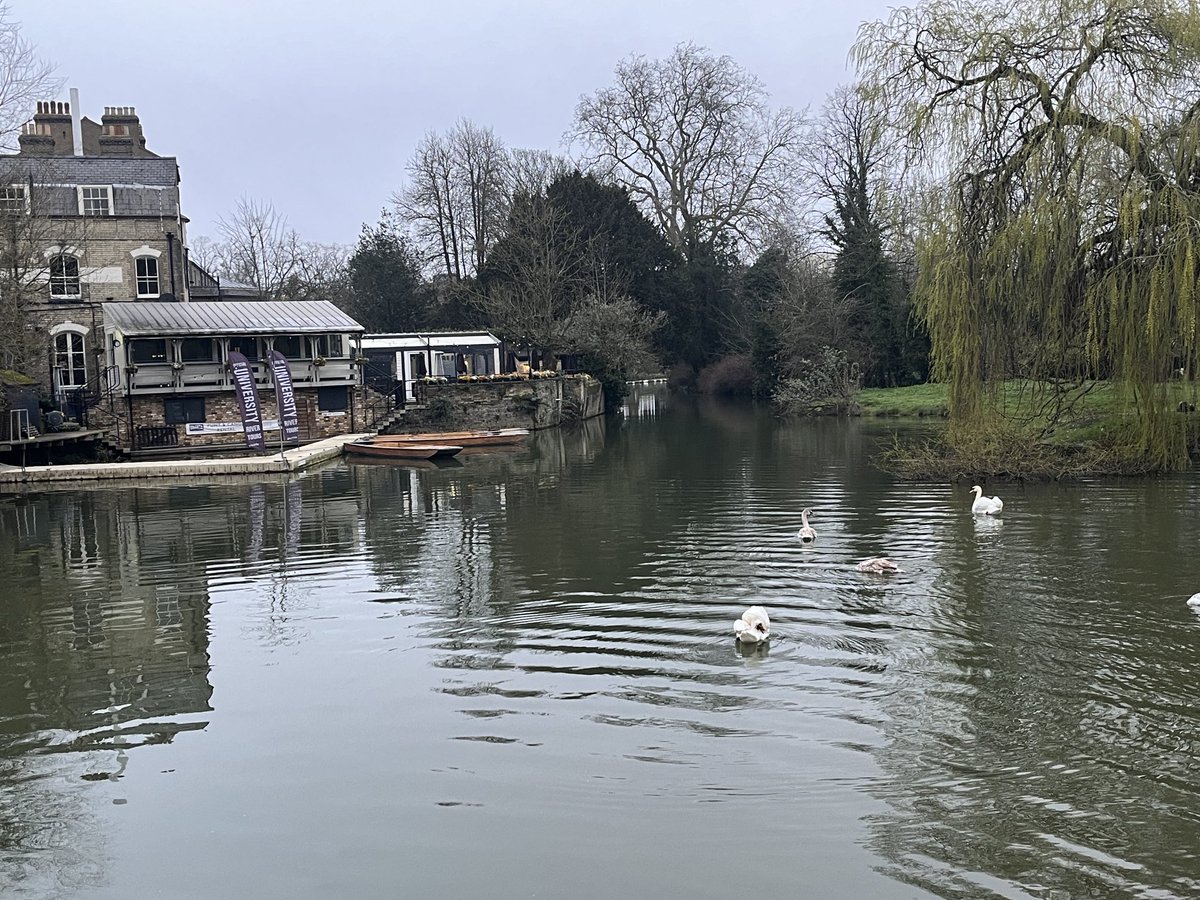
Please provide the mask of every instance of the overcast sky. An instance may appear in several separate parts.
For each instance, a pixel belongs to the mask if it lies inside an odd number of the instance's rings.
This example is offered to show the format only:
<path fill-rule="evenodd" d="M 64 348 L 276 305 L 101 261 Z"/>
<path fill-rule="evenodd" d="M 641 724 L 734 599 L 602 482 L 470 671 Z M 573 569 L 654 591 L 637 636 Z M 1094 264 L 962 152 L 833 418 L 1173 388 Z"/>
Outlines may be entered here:
<path fill-rule="evenodd" d="M 215 222 L 245 196 L 273 203 L 305 240 L 351 243 L 403 184 L 405 165 L 424 132 L 448 130 L 461 116 L 492 128 L 507 146 L 559 150 L 579 97 L 612 83 L 615 63 L 632 52 L 662 58 L 679 42 L 691 41 L 732 58 L 762 80 L 774 104 L 818 108 L 828 91 L 853 77 L 847 54 L 862 20 L 886 17 L 894 4 L 875 0 L 742 0 L 560 0 L 346 0 L 317 3 L 300 0 L 9 0 L 12 14 L 65 81 L 60 100 L 72 86 L 80 90 L 82 114 L 98 121 L 105 106 L 136 106 L 150 150 L 179 158 L 184 214 L 191 219 L 190 236 L 216 235 Z"/>

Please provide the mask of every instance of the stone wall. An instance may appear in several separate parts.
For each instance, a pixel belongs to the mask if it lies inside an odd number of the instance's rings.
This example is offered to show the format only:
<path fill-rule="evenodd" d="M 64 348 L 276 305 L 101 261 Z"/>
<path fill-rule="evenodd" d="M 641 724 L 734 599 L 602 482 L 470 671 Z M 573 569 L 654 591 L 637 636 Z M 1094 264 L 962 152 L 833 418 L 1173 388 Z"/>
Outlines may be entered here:
<path fill-rule="evenodd" d="M 414 432 L 440 430 L 484 430 L 518 427 L 537 430 L 602 415 L 604 407 L 602 387 L 598 381 L 585 374 L 516 381 L 431 383 L 418 385 L 418 401 L 424 408 L 410 408 L 401 423 L 392 430 Z"/>

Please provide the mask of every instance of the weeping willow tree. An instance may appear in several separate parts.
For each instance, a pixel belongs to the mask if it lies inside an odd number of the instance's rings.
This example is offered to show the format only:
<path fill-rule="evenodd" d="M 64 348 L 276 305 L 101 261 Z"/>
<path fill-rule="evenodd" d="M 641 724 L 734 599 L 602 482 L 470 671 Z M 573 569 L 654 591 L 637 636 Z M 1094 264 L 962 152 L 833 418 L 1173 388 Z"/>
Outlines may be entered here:
<path fill-rule="evenodd" d="M 1103 378 L 1118 381 L 1132 422 L 1129 450 L 1149 467 L 1172 468 L 1187 459 L 1182 429 L 1168 401 L 1168 379 L 1182 366 L 1193 374 L 1199 369 L 1196 284 L 1200 234 L 1200 16 L 1195 0 L 930 0 L 863 27 L 854 51 L 863 80 L 872 85 L 908 141 L 914 182 L 922 185 L 916 305 L 930 332 L 935 377 L 950 385 L 951 442 L 979 432 L 983 423 L 1020 424 L 996 387 L 1007 380 L 1026 379 L 1038 396 L 1020 405 L 1020 416 L 1037 409 L 1040 422 L 1052 421 L 1078 388 Z"/>

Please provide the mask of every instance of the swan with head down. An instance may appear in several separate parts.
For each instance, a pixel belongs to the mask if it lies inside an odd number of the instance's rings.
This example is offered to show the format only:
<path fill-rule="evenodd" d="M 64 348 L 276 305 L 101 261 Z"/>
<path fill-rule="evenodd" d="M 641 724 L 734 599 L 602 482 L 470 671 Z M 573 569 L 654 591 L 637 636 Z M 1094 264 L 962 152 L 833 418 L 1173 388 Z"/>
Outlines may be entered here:
<path fill-rule="evenodd" d="M 971 510 L 973 514 L 980 515 L 997 515 L 1001 513 L 1003 509 L 1003 501 L 998 497 L 989 497 L 983 496 L 981 487 L 978 485 L 971 487 L 971 492 L 975 493 L 975 498 L 972 504 Z"/>
<path fill-rule="evenodd" d="M 755 605 L 746 609 L 734 624 L 735 637 L 740 642 L 751 644 L 761 643 L 767 641 L 770 635 L 770 622 L 769 617 L 764 607 Z"/>
<path fill-rule="evenodd" d="M 808 517 L 811 512 L 811 508 L 805 508 L 802 512 L 802 527 L 800 528 L 797 536 L 801 543 L 807 544 L 815 541 L 817 535 L 815 531 L 808 523 Z"/>
<path fill-rule="evenodd" d="M 903 571 L 900 567 L 889 559 L 882 557 L 877 557 L 864 560 L 857 564 L 856 569 L 861 572 L 876 574 L 893 574 Z"/>

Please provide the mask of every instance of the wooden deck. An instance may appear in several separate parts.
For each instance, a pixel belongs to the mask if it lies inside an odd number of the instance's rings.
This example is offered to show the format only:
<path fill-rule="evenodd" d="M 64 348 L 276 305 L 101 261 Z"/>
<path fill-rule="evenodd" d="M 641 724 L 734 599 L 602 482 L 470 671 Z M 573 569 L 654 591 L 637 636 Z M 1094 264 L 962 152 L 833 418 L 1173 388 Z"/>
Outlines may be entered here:
<path fill-rule="evenodd" d="M 106 433 L 104 429 L 84 429 L 82 430 L 45 433 L 32 438 L 14 440 L 8 439 L 0 440 L 0 453 L 10 452 L 22 449 L 38 449 L 46 447 L 55 447 L 78 443 L 93 443 Z"/>

